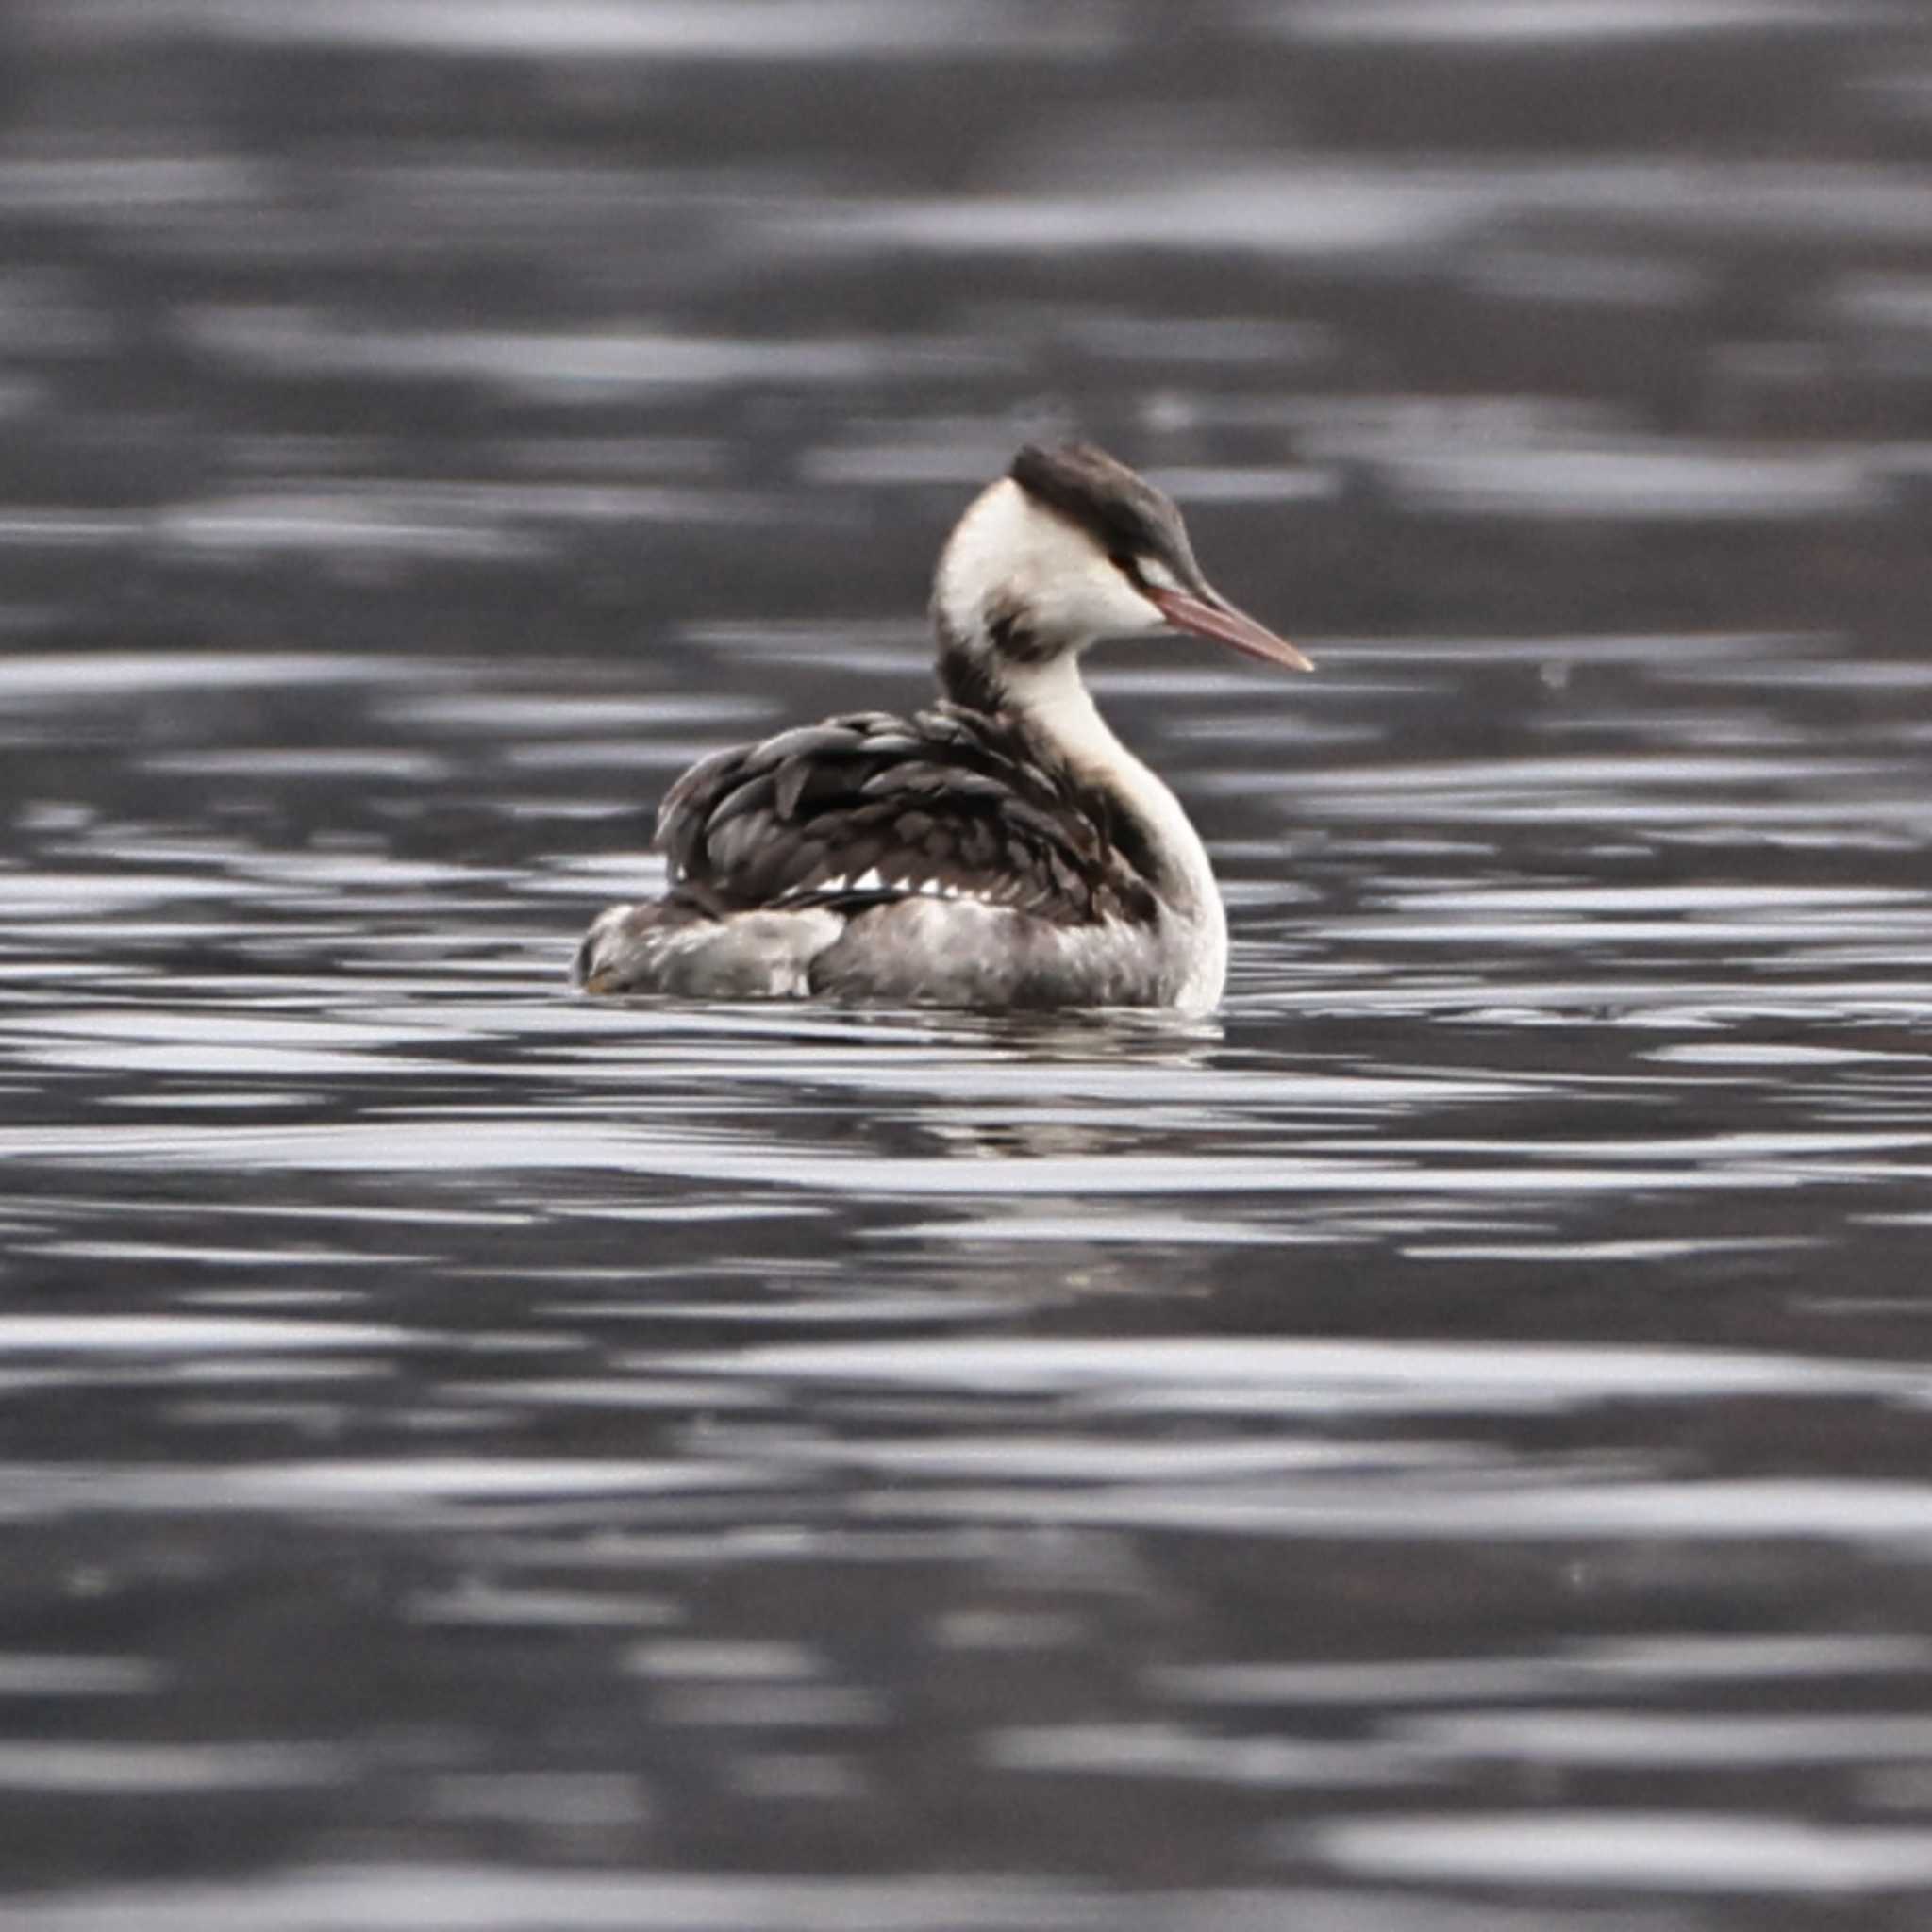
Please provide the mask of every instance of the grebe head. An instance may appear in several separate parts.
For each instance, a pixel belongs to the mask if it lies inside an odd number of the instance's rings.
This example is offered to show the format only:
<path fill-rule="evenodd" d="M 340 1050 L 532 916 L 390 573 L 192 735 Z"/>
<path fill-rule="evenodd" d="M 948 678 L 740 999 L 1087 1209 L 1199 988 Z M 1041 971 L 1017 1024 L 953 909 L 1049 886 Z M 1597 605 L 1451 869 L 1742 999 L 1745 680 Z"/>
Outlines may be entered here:
<path fill-rule="evenodd" d="M 1047 669 L 1102 638 L 1174 628 L 1216 640 L 1265 661 L 1305 671 L 1313 667 L 1303 654 L 1213 591 L 1195 561 L 1180 514 L 1169 498 L 1128 468 L 1089 444 L 1049 449 L 1023 446 L 1007 475 L 974 499 L 941 551 L 932 606 L 941 642 L 942 677 L 952 694 L 983 704 L 1006 699 Z"/>

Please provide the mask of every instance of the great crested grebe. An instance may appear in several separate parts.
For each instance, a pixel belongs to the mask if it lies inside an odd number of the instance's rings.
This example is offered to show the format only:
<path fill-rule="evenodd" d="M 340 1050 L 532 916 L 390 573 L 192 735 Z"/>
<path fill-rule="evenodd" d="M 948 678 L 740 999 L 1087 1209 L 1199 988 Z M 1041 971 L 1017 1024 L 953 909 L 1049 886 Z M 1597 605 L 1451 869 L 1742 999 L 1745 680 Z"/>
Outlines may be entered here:
<path fill-rule="evenodd" d="M 1171 628 L 1195 633 L 1281 667 L 1312 669 L 1301 652 L 1222 598 L 1200 573 L 1179 513 L 1167 496 L 1097 448 L 1075 444 L 1049 451 L 1030 445 L 970 506 L 941 550 L 932 601 L 941 702 L 908 719 L 875 711 L 841 715 L 704 758 L 663 799 L 657 826 L 670 878 L 662 900 L 608 908 L 577 950 L 573 980 L 586 991 L 731 999 L 800 997 L 979 1008 L 1159 1006 L 1204 1012 L 1218 1003 L 1226 974 L 1226 919 L 1207 852 L 1174 795 L 1107 726 L 1081 680 L 1080 654 L 1101 638 Z"/>

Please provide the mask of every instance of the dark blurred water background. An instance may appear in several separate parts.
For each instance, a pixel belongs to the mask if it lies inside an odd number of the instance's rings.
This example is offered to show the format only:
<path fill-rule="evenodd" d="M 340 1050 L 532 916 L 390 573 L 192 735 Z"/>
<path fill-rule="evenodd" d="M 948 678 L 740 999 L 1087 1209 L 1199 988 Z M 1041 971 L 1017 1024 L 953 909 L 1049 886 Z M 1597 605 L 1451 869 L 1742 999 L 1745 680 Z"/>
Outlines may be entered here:
<path fill-rule="evenodd" d="M 0 1915 L 23 1932 L 1041 1928 L 1423 1932 L 1923 1926 L 1932 1896 L 1932 14 L 1910 0 L 7 0 L 0 41 Z M 949 520 L 1023 436 L 1079 427 L 1172 487 L 1217 578 L 1321 660 L 1292 683 L 1170 641 L 1105 657 L 1105 701 L 1194 808 L 1228 886 L 1236 976 L 1216 1023 L 593 1006 L 561 989 L 573 940 L 606 899 L 648 889 L 650 808 L 691 756 L 802 714 L 922 699 L 926 573 Z"/>

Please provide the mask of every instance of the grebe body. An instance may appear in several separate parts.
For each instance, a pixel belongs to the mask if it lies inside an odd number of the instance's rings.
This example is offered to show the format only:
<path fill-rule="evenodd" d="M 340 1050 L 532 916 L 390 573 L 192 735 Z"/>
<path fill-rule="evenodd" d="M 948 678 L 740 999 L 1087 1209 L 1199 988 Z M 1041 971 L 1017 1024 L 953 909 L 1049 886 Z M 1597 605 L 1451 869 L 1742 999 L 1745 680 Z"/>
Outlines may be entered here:
<path fill-rule="evenodd" d="M 1028 448 L 968 508 L 942 550 L 932 600 L 941 701 L 909 718 L 871 711 L 842 715 L 705 758 L 679 778 L 662 802 L 657 834 L 670 871 L 664 898 L 608 908 L 579 946 L 573 978 L 587 992 L 728 999 L 805 998 L 998 1008 L 1121 1005 L 1209 1010 L 1225 983 L 1225 915 L 1206 850 L 1174 793 L 1108 727 L 1080 677 L 1080 655 L 1101 638 L 1168 628 L 1194 632 L 1283 667 L 1310 669 L 1303 654 L 1221 597 L 1203 577 L 1173 503 L 1131 471 L 1089 445 Z"/>

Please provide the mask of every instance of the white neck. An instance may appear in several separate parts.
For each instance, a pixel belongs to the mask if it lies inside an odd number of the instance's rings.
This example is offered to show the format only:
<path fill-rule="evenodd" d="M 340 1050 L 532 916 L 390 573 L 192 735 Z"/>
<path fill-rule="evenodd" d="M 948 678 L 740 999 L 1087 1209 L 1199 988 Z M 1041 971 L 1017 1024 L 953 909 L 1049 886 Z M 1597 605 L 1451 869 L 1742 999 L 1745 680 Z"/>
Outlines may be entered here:
<path fill-rule="evenodd" d="M 1135 820 L 1157 860 L 1160 875 L 1154 882 L 1161 895 L 1183 918 L 1212 923 L 1224 940 L 1224 923 L 1219 892 L 1206 849 L 1173 791 L 1120 741 L 1100 713 L 1081 677 L 1077 655 L 1068 651 L 1039 666 L 1009 670 L 1004 684 L 1007 708 L 1023 721 L 1028 731 L 1064 761 L 1080 782 L 1108 793 L 1118 808 Z"/>

